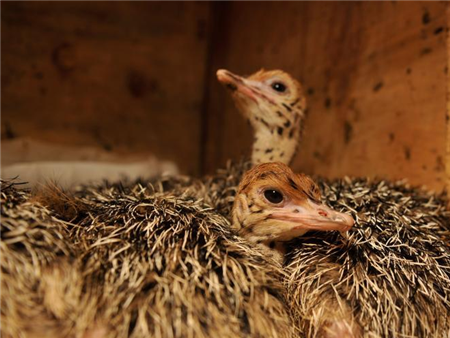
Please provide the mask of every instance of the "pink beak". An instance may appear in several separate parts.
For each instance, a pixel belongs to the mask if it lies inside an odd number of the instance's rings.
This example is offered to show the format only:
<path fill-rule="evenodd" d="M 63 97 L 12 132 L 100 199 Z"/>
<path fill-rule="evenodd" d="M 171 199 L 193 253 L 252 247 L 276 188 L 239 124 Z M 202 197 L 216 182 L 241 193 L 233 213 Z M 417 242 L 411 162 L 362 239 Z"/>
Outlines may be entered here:
<path fill-rule="evenodd" d="M 272 104 L 274 104 L 274 100 L 264 94 L 258 86 L 258 82 L 249 80 L 243 77 L 237 75 L 227 70 L 223 69 L 219 69 L 216 74 L 219 81 L 231 90 L 242 94 L 256 102 L 261 98 L 266 100 Z"/>
<path fill-rule="evenodd" d="M 318 204 L 308 199 L 307 207 L 300 206 L 291 204 L 283 207 L 280 211 L 276 211 L 271 214 L 270 218 L 290 223 L 292 231 L 302 231 L 315 230 L 324 231 L 335 230 L 343 232 L 350 230 L 354 223 L 353 218 L 347 214 L 335 211 L 323 204 Z"/>

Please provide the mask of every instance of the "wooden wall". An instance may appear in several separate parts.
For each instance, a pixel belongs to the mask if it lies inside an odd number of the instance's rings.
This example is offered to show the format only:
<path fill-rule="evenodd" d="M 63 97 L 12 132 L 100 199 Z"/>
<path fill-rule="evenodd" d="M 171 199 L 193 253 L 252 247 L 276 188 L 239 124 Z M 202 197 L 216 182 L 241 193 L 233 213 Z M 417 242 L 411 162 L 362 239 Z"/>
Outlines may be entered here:
<path fill-rule="evenodd" d="M 201 137 L 201 110 L 205 80 L 205 61 L 207 57 L 210 7 L 206 2 L 67 2 L 2 2 L 1 20 L 2 24 L 2 138 L 26 136 L 59 143 L 101 146 L 107 150 L 127 152 L 151 152 L 162 158 L 176 161 L 184 172 L 198 175 Z"/>
<path fill-rule="evenodd" d="M 446 2 L 296 2 L 226 3 L 217 12 L 226 30 L 217 30 L 214 42 L 219 53 L 214 54 L 212 68 L 224 67 L 239 73 L 250 73 L 261 67 L 268 69 L 279 68 L 289 71 L 303 82 L 308 94 L 309 111 L 304 138 L 293 166 L 296 170 L 329 177 L 370 175 L 396 179 L 405 177 L 415 184 L 425 184 L 431 188 L 440 189 L 447 184 L 446 167 L 450 162 L 446 161 L 448 85 L 448 63 L 449 55 L 446 44 L 449 20 Z M 245 122 L 240 120 L 230 100 L 217 88 L 211 94 L 209 102 L 210 117 L 208 121 L 210 136 L 213 140 L 207 150 L 204 165 L 208 171 L 232 157 L 242 155 L 242 144 L 250 145 L 249 130 Z M 212 89 L 216 85 L 212 76 L 209 80 Z"/>
<path fill-rule="evenodd" d="M 175 160 L 184 172 L 191 174 L 211 173 L 229 158 L 238 158 L 248 153 L 252 139 L 249 128 L 236 111 L 226 91 L 216 82 L 216 68 L 227 68 L 237 73 L 248 74 L 260 68 L 280 68 L 292 73 L 303 82 L 308 94 L 309 111 L 304 138 L 293 166 L 296 170 L 329 177 L 348 175 L 380 176 L 393 179 L 406 177 L 413 183 L 439 189 L 448 186 L 450 174 L 450 130 L 447 126 L 450 93 L 448 71 L 450 51 L 447 42 L 450 11 L 447 2 L 214 2 L 2 2 L 2 139 L 20 136 L 31 136 L 46 140 L 71 144 L 96 144 L 113 151 L 134 152 L 151 152 L 162 158 Z"/>

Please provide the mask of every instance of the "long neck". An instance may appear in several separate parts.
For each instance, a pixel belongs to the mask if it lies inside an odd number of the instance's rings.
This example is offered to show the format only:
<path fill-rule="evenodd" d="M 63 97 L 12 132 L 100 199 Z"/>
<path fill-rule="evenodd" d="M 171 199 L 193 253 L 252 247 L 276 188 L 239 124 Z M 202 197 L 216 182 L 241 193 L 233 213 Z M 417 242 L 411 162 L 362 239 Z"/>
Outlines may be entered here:
<path fill-rule="evenodd" d="M 266 128 L 255 131 L 255 138 L 252 151 L 252 161 L 253 165 L 261 163 L 278 161 L 289 165 L 295 155 L 300 137 L 300 133 L 299 128 L 290 131 L 286 131 L 280 135 L 277 130 L 270 130 Z"/>

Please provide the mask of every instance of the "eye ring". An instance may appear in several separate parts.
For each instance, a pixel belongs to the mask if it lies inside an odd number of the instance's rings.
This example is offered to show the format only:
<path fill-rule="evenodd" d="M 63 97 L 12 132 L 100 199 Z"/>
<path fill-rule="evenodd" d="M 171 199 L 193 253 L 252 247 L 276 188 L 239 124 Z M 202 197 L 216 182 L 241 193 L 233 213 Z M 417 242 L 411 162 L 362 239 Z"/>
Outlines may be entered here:
<path fill-rule="evenodd" d="M 284 198 L 282 193 L 275 189 L 266 189 L 263 194 L 266 200 L 273 204 L 279 204 L 279 203 L 283 202 Z"/>
<path fill-rule="evenodd" d="M 286 92 L 287 88 L 285 84 L 279 81 L 276 81 L 271 84 L 271 88 L 276 91 L 280 93 L 282 93 Z"/>

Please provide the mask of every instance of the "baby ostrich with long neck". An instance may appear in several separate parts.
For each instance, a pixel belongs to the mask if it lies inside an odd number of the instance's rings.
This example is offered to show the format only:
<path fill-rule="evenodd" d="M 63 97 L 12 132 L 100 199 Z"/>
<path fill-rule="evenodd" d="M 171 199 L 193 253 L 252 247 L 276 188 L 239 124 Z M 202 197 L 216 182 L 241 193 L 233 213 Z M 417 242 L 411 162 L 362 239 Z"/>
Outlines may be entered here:
<path fill-rule="evenodd" d="M 254 140 L 251 160 L 254 165 L 261 163 L 277 161 L 289 164 L 294 156 L 301 136 L 302 124 L 305 114 L 305 98 L 300 84 L 288 74 L 279 70 L 266 71 L 262 70 L 246 78 L 239 76 L 228 71 L 222 69 L 217 71 L 218 80 L 232 91 L 232 97 L 238 109 L 250 123 L 254 131 Z"/>

